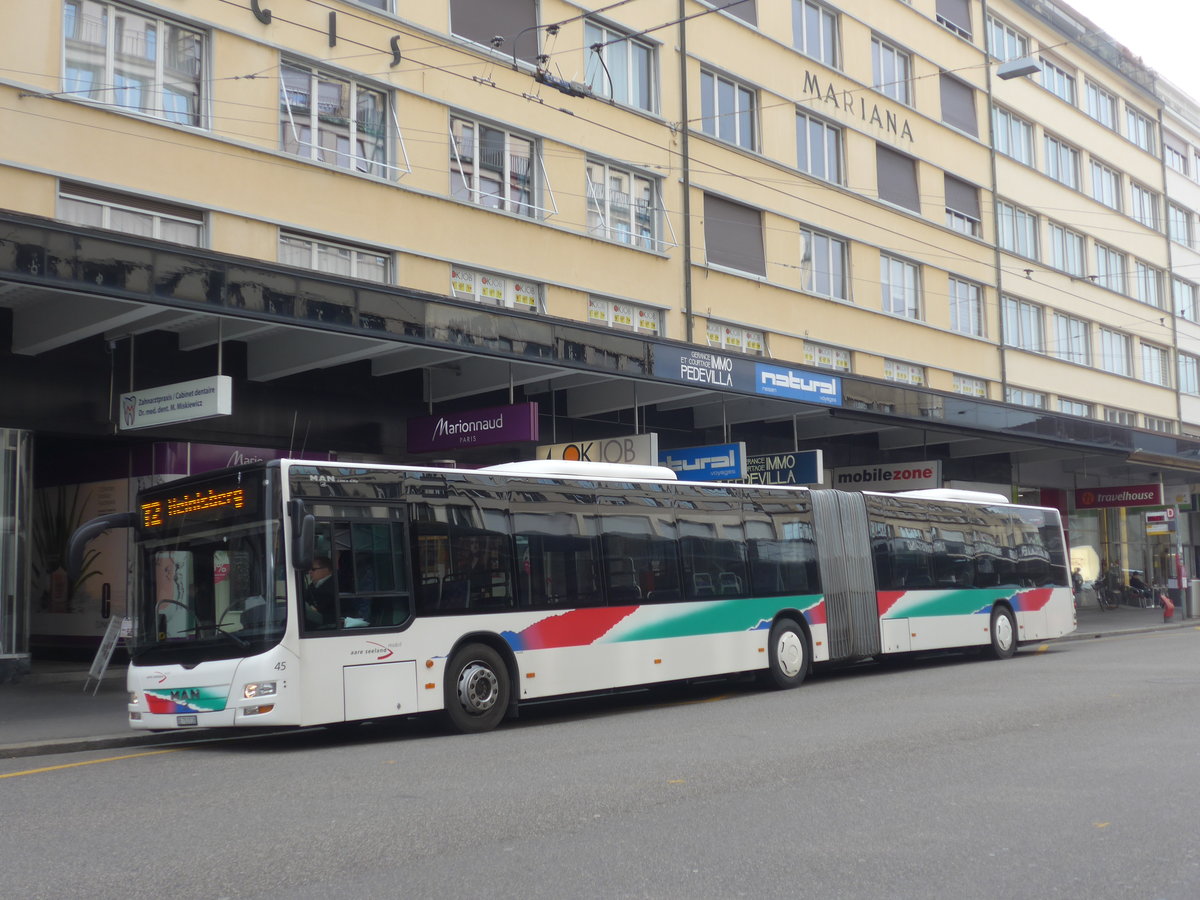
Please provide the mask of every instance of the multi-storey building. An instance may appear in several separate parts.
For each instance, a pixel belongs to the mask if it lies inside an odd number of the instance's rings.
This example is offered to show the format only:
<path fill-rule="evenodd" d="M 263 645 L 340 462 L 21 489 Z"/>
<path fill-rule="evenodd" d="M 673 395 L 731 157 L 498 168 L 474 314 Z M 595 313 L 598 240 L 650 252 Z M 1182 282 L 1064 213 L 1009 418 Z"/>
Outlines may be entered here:
<path fill-rule="evenodd" d="M 1077 564 L 1094 577 L 1104 562 L 1170 575 L 1184 536 L 1147 538 L 1140 512 L 1081 510 L 1069 490 L 1164 482 L 1167 506 L 1189 491 L 1200 453 L 1200 326 L 1195 325 L 1196 107 L 1066 6 L 1041 0 L 625 1 L 589 9 L 566 0 L 221 0 L 13 0 L 0 44 L 0 368 L 10 388 L 0 401 L 5 457 L 2 652 L 23 653 L 22 636 L 91 639 L 126 591 L 124 568 L 69 586 L 56 556 L 77 515 L 127 504 L 131 477 L 165 477 L 202 466 L 201 457 L 296 452 L 420 462 L 441 455 L 468 466 L 529 456 L 531 439 L 416 452 L 411 423 L 437 413 L 535 403 L 542 444 L 653 432 L 663 448 L 741 440 L 752 454 L 819 448 L 829 469 L 930 463 L 940 484 L 987 487 L 1061 506 L 1071 517 Z M 120 397 L 220 376 L 233 392 L 215 418 L 161 417 L 144 429 Z M 102 580 L 115 606 L 91 607 Z"/>

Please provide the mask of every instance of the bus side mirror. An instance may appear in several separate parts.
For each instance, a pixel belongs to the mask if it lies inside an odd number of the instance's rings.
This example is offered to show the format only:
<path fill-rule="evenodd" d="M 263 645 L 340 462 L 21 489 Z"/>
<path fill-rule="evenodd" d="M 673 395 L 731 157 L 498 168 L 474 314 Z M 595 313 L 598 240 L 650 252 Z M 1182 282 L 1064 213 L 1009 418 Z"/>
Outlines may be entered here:
<path fill-rule="evenodd" d="M 315 548 L 315 517 L 306 510 L 302 500 L 291 500 L 290 513 L 293 520 L 293 561 L 295 568 L 305 571 L 311 567 Z"/>

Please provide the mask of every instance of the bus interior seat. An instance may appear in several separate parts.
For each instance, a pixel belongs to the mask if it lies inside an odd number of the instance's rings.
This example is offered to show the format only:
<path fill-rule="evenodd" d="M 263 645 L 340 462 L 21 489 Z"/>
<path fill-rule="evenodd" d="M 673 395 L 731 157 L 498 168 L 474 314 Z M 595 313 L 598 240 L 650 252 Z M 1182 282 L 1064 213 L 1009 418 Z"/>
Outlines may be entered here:
<path fill-rule="evenodd" d="M 738 594 L 742 593 L 742 580 L 736 573 L 727 571 L 719 573 L 718 582 L 721 594 L 725 595 Z"/>
<path fill-rule="evenodd" d="M 693 572 L 694 595 L 698 597 L 707 596 L 711 596 L 715 594 L 711 574 L 704 572 Z"/>
<path fill-rule="evenodd" d="M 457 580 L 447 580 L 442 583 L 438 609 L 467 609 L 470 583 L 465 579 Z"/>

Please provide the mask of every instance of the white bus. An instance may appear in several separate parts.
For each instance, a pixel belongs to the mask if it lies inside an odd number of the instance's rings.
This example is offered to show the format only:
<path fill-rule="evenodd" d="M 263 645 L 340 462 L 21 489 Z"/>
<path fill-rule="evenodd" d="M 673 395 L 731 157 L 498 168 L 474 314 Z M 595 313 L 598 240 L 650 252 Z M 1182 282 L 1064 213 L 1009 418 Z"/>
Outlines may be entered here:
<path fill-rule="evenodd" d="M 676 481 L 666 468 L 521 463 L 475 471 L 281 460 L 181 480 L 142 492 L 135 512 L 92 522 L 77 533 L 76 551 L 104 526 L 134 526 L 139 556 L 127 708 L 133 728 L 312 725 L 439 711 L 453 729 L 469 733 L 491 729 L 527 701 L 755 671 L 768 686 L 799 686 L 813 665 L 948 648 L 976 648 L 1007 659 L 1021 642 L 1060 637 L 1076 628 L 1063 536 L 1057 510 L 1010 505 L 999 495 L 910 496 Z"/>

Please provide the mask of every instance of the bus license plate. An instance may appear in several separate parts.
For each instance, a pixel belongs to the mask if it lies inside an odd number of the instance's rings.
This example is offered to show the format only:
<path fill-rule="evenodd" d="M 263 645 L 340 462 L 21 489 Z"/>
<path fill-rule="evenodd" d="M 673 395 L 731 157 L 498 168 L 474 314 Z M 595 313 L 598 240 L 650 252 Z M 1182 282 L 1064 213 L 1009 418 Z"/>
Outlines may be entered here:
<path fill-rule="evenodd" d="M 198 719 L 196 715 L 181 715 L 177 717 L 177 726 L 196 726 L 198 723 Z"/>

